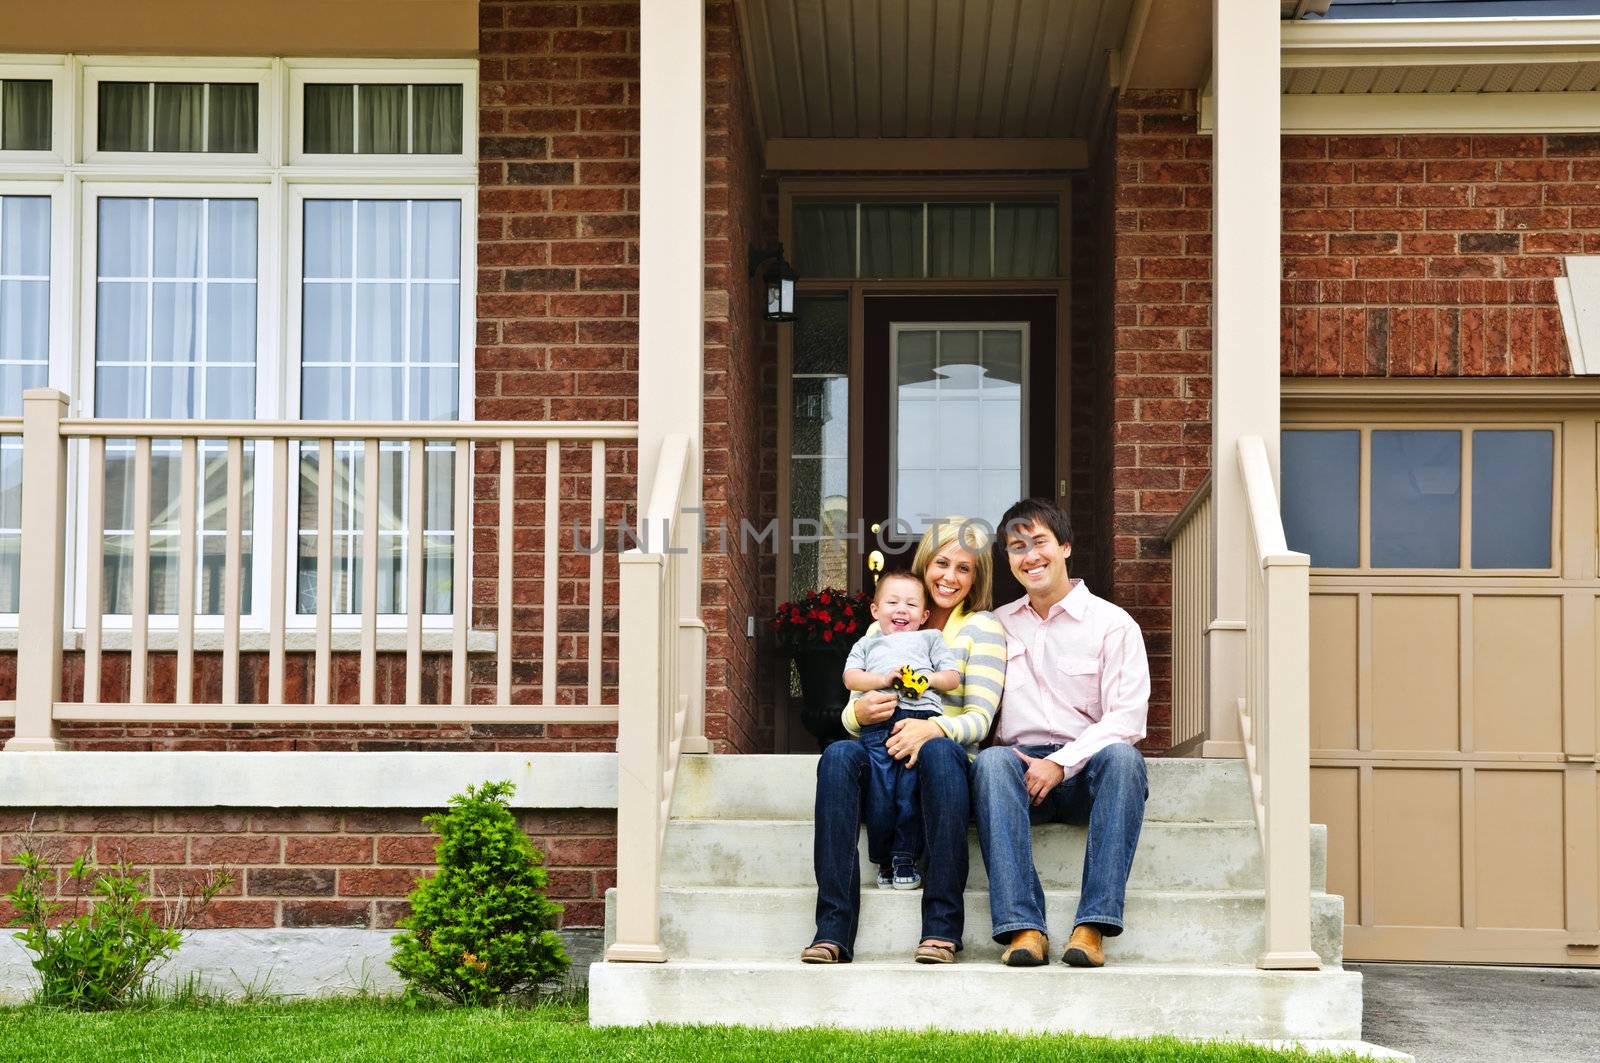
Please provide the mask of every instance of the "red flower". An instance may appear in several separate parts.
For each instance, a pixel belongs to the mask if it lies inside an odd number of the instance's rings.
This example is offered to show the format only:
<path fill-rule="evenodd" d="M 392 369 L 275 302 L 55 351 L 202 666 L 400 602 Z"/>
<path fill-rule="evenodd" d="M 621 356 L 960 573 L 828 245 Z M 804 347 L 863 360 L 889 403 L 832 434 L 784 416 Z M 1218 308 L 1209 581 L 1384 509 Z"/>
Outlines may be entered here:
<path fill-rule="evenodd" d="M 830 604 L 831 600 L 831 596 L 826 590 L 819 595 L 819 601 L 823 604 Z"/>
<path fill-rule="evenodd" d="M 823 641 L 828 642 L 832 641 L 833 634 L 831 630 L 824 630 L 822 633 L 822 637 Z"/>

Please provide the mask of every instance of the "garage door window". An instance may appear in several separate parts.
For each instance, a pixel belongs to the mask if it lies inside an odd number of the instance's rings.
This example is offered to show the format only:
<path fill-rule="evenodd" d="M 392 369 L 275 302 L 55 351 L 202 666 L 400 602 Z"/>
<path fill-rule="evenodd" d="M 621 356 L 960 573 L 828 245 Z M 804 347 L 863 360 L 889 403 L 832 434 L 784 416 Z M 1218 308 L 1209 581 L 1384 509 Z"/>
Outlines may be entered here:
<path fill-rule="evenodd" d="M 1452 572 L 1547 572 L 1553 567 L 1555 514 L 1555 430 L 1543 427 L 1333 427 L 1283 432 L 1283 516 L 1290 547 L 1310 554 L 1313 567 L 1328 570 Z"/>

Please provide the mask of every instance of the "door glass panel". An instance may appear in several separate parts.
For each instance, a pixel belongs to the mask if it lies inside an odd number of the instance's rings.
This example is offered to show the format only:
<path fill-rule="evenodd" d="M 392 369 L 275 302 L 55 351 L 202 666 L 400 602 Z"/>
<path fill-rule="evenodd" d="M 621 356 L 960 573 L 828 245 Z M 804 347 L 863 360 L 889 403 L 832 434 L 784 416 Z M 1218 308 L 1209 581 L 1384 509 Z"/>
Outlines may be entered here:
<path fill-rule="evenodd" d="M 1460 564 L 1461 433 L 1457 431 L 1380 430 L 1372 432 L 1371 477 L 1371 565 L 1376 568 L 1457 568 Z"/>
<path fill-rule="evenodd" d="M 792 543 L 790 570 L 791 595 L 828 586 L 844 587 L 848 580 L 848 542 L 834 536 L 845 529 L 848 509 L 848 298 L 842 295 L 799 297 L 794 333 L 792 431 L 789 485 L 791 520 L 815 522 L 823 538 L 816 542 L 805 542 L 805 533 Z M 801 533 L 809 532 L 811 525 L 801 524 Z"/>
<path fill-rule="evenodd" d="M 1027 354 L 1025 333 L 1019 328 L 956 327 L 895 330 L 893 339 L 895 401 L 894 516 L 917 527 L 927 518 L 960 513 L 996 523 L 1008 505 L 1023 494 L 1022 439 Z"/>
<path fill-rule="evenodd" d="M 1359 563 L 1360 433 L 1349 431 L 1285 431 L 1282 435 L 1282 512 L 1288 548 L 1309 554 L 1314 568 L 1355 568 Z"/>
<path fill-rule="evenodd" d="M 1550 567 L 1553 511 L 1554 435 L 1549 431 L 1478 430 L 1472 435 L 1472 567 L 1482 569 L 1542 569 Z"/>

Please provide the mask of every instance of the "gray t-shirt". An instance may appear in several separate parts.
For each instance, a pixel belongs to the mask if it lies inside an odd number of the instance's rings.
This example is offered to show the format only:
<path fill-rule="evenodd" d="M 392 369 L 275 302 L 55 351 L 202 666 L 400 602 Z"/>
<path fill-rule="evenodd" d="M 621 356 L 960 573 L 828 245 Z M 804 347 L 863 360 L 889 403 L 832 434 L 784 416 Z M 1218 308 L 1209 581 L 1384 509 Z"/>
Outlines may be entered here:
<path fill-rule="evenodd" d="M 925 676 L 936 671 L 959 670 L 961 663 L 938 629 L 921 629 L 914 631 L 869 635 L 856 642 L 847 659 L 846 670 L 857 669 L 894 675 L 906 664 Z M 908 691 L 900 691 L 898 709 L 938 713 L 942 711 L 942 700 L 939 692 L 930 687 L 920 696 Z"/>

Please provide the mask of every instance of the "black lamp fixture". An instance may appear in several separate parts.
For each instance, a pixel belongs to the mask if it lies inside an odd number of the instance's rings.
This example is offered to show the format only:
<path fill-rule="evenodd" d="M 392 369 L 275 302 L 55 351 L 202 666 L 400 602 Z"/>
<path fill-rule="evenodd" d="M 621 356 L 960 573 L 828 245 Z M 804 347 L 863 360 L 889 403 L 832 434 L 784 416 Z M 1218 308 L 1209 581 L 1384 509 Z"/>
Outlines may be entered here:
<path fill-rule="evenodd" d="M 769 321 L 780 322 L 792 322 L 795 318 L 795 286 L 799 276 L 785 259 L 782 244 L 778 243 L 764 249 L 750 243 L 747 250 L 748 275 L 754 277 L 759 269 L 766 263 L 772 263 L 763 276 L 764 286 L 764 318 Z"/>

